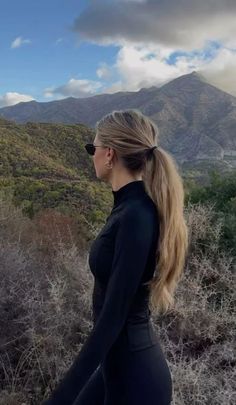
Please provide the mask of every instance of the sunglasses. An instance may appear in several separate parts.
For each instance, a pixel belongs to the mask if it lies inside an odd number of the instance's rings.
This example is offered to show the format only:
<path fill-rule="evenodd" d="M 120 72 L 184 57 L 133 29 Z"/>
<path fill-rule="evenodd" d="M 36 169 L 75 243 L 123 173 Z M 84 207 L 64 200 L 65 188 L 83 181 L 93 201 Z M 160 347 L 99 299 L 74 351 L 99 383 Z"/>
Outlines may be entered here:
<path fill-rule="evenodd" d="M 85 145 L 85 148 L 88 154 L 90 155 L 94 155 L 96 150 L 96 147 L 105 147 L 101 145 L 96 145 L 89 143 Z"/>

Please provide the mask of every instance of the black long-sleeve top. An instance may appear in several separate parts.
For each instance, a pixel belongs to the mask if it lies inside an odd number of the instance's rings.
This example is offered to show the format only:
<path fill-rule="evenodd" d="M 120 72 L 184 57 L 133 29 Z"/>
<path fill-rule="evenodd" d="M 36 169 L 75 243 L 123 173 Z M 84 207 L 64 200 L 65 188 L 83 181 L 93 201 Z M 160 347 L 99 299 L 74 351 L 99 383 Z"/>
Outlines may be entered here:
<path fill-rule="evenodd" d="M 92 374 L 107 355 L 112 346 L 118 338 L 124 326 L 128 319 L 137 316 L 141 309 L 148 308 L 148 289 L 142 285 L 152 278 L 155 268 L 157 239 L 159 235 L 159 226 L 158 215 L 155 204 L 145 191 L 143 180 L 137 180 L 126 184 L 116 191 L 112 190 L 114 201 L 112 210 L 99 234 L 92 243 L 89 254 L 89 265 L 94 278 L 93 303 L 93 314 L 94 326 L 86 341 L 72 365 L 49 399 L 42 405 L 71 405 Z"/>

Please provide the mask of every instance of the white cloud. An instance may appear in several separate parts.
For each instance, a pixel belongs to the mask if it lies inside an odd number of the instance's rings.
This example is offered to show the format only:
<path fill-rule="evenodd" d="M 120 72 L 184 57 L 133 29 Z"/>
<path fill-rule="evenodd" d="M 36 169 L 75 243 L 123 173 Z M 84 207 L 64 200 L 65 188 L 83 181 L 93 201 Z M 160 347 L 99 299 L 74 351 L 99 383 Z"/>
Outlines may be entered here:
<path fill-rule="evenodd" d="M 24 39 L 20 36 L 16 38 L 11 44 L 11 48 L 16 48 L 20 47 L 24 44 L 28 44 L 31 43 L 31 40 L 27 39 Z"/>
<path fill-rule="evenodd" d="M 82 98 L 91 96 L 101 93 L 114 93 L 120 91 L 138 91 L 143 87 L 160 86 L 169 81 L 177 77 L 191 72 L 194 70 L 200 72 L 211 83 L 224 90 L 236 95 L 236 84 L 235 80 L 236 60 L 236 53 L 233 49 L 220 47 L 213 43 L 209 43 L 207 47 L 193 52 L 176 53 L 175 49 L 170 47 L 151 45 L 142 46 L 127 44 L 120 48 L 118 52 L 115 64 L 110 66 L 104 62 L 100 64 L 96 71 L 97 75 L 101 81 L 70 79 L 67 83 L 57 87 L 46 88 L 43 95 L 48 98 L 60 99 L 72 96 L 78 98 Z M 108 86 L 104 85 L 107 80 L 115 77 L 119 78 Z M 175 53 L 175 57 L 171 65 L 169 62 Z"/>
<path fill-rule="evenodd" d="M 111 67 L 119 78 L 119 80 L 103 90 L 105 93 L 112 93 L 120 91 L 136 91 L 143 87 L 159 86 L 179 76 L 192 72 L 193 70 L 201 72 L 209 82 L 232 94 L 236 94 L 235 70 L 236 68 L 236 51 L 224 48 L 215 49 L 207 48 L 194 53 L 176 54 L 173 65 L 168 63 L 169 58 L 173 53 L 173 49 L 163 47 L 126 45 L 121 48 L 117 55 L 116 63 Z"/>
<path fill-rule="evenodd" d="M 163 1 L 149 0 L 99 0 L 101 1 L 91 0 L 88 5 L 74 22 L 73 29 L 77 34 L 80 43 L 84 40 L 105 46 L 110 45 L 120 46 L 115 64 L 111 66 L 104 64 L 99 67 L 96 72 L 99 79 L 105 80 L 116 77 L 116 81 L 102 90 L 105 92 L 130 91 L 136 91 L 143 87 L 158 86 L 181 75 L 189 73 L 195 70 L 201 72 L 209 82 L 232 94 L 236 94 L 235 70 L 236 66 L 236 0 L 167 0 Z M 173 61 L 168 63 L 168 57 Z"/>
<path fill-rule="evenodd" d="M 108 65 L 107 63 L 102 62 L 99 67 L 96 71 L 96 73 L 99 79 L 103 79 L 105 80 L 110 79 L 112 75 L 112 71 Z"/>
<path fill-rule="evenodd" d="M 201 72 L 208 81 L 225 91 L 226 91 L 236 96 L 236 81 L 235 77 L 236 67 L 236 51 L 228 48 L 221 48 L 218 52 L 215 58 L 207 64 L 203 65 L 200 69 Z"/>
<path fill-rule="evenodd" d="M 34 99 L 32 96 L 15 92 L 7 92 L 7 93 L 1 96 L 0 94 L 0 107 L 12 106 L 20 102 L 26 102 L 34 100 Z"/>
<path fill-rule="evenodd" d="M 117 55 L 117 60 L 113 67 L 116 73 L 121 80 L 119 80 L 108 87 L 103 91 L 111 93 L 119 91 L 136 91 L 143 87 L 150 87 L 154 85 L 158 86 L 180 75 L 188 72 L 188 68 L 187 63 L 180 63 L 179 66 L 167 64 L 166 59 L 171 53 L 170 49 L 149 46 L 143 47 L 139 46 L 127 45 L 121 48 Z"/>
<path fill-rule="evenodd" d="M 56 96 L 57 98 L 74 97 L 78 98 L 87 97 L 91 96 L 96 94 L 98 90 L 102 87 L 102 83 L 97 81 L 82 79 L 77 79 L 71 78 L 67 83 L 58 87 L 45 88 L 44 92 L 44 96 L 48 98 Z"/>

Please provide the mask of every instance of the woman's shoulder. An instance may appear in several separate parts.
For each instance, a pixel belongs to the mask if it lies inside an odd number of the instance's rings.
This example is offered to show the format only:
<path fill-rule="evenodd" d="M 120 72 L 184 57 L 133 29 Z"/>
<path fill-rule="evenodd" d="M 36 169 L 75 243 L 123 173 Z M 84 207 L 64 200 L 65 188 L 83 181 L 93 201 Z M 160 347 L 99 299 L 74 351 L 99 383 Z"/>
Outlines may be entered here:
<path fill-rule="evenodd" d="M 146 194 L 143 198 L 139 198 L 134 200 L 125 206 L 120 215 L 120 216 L 119 220 L 123 222 L 126 221 L 133 222 L 131 221 L 136 222 L 136 221 L 141 222 L 145 224 L 146 220 L 148 225 L 148 221 L 153 221 L 158 220 L 157 209 L 155 204 L 151 198 L 147 195 Z"/>

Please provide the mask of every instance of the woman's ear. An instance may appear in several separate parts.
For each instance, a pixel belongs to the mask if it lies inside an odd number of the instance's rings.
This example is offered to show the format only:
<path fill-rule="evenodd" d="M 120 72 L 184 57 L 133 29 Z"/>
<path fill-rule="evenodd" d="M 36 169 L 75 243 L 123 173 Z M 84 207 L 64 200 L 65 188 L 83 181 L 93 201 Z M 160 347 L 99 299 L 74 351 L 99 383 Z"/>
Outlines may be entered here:
<path fill-rule="evenodd" d="M 115 156 L 115 152 L 113 148 L 108 147 L 108 149 L 107 156 L 111 159 Z"/>

